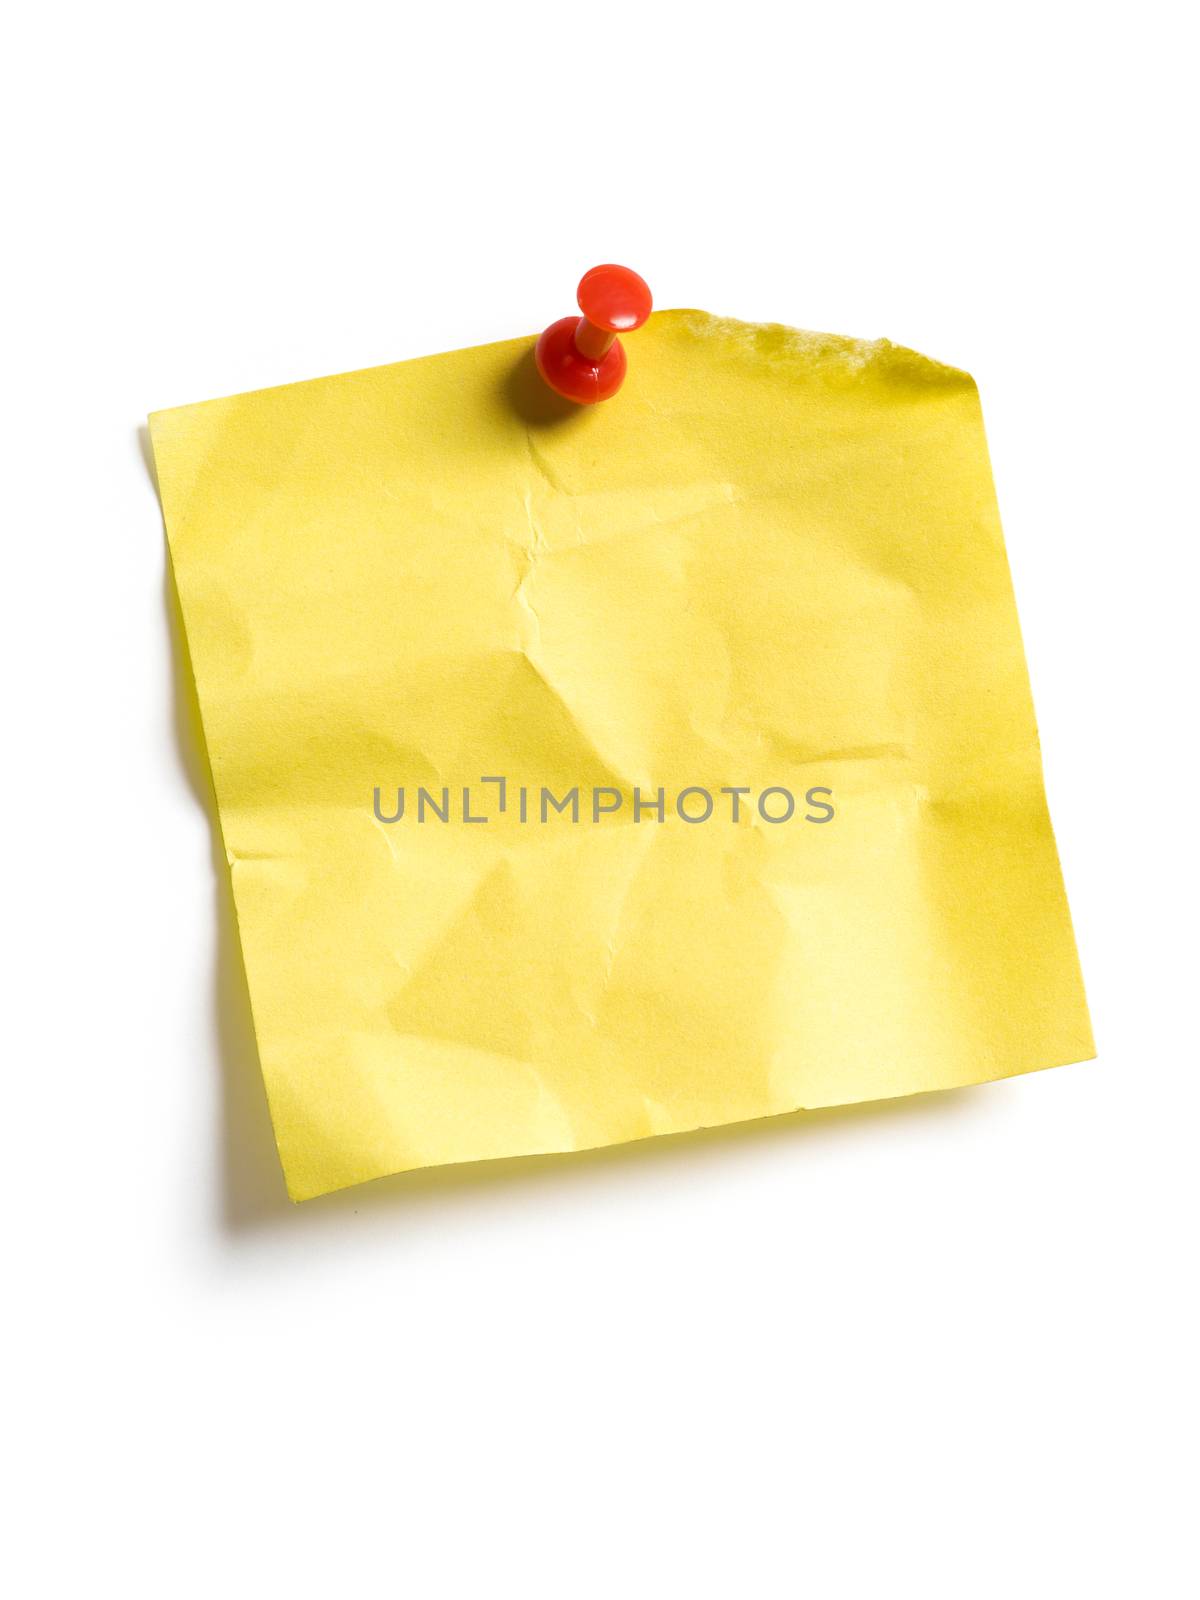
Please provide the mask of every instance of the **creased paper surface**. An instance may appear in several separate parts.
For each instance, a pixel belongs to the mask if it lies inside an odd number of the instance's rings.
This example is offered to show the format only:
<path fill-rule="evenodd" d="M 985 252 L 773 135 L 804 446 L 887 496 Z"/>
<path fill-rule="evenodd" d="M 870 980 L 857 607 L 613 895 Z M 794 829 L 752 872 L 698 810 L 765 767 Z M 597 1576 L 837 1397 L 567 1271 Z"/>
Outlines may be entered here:
<path fill-rule="evenodd" d="M 667 311 L 631 339 L 629 378 L 617 399 L 593 408 L 561 408 L 531 380 L 527 339 L 157 413 L 150 421 L 162 500 L 228 857 L 260 1055 L 289 1192 L 297 1199 L 414 1166 L 589 1147 L 789 1111 L 963 1085 L 1090 1057 L 1092 1038 L 1043 789 L 1035 723 L 976 392 L 970 377 L 896 347 Z M 544 788 L 558 800 L 578 790 L 580 815 L 539 804 Z M 416 810 L 419 788 L 448 813 Z"/>

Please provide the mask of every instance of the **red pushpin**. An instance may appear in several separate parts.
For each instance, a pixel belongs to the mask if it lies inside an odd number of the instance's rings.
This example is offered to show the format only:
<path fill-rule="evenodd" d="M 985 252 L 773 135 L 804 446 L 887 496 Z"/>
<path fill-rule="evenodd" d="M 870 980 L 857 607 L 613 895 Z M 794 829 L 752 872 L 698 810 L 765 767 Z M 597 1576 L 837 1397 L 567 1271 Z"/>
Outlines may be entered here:
<path fill-rule="evenodd" d="M 591 268 L 579 282 L 577 297 L 582 317 L 567 316 L 550 325 L 538 339 L 535 355 L 538 369 L 546 383 L 561 396 L 584 405 L 610 398 L 620 388 L 626 373 L 626 355 L 617 334 L 642 327 L 652 309 L 651 291 L 640 276 L 624 266 L 608 264 Z"/>

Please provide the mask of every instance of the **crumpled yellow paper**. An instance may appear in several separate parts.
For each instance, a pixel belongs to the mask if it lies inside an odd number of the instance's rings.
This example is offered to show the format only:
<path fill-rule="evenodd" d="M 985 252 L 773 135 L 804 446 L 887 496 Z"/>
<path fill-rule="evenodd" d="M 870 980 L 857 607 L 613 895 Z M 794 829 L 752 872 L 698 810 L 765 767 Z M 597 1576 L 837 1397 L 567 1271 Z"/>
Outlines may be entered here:
<path fill-rule="evenodd" d="M 232 881 L 259 1050 L 288 1191 L 297 1200 L 405 1168 L 596 1146 L 791 1111 L 965 1085 L 1089 1057 L 1093 1042 L 1043 789 L 1035 722 L 975 387 L 969 376 L 898 347 L 677 312 L 658 313 L 629 344 L 629 377 L 619 397 L 595 408 L 561 406 L 536 380 L 526 339 L 156 413 L 150 421 L 160 489 Z"/>

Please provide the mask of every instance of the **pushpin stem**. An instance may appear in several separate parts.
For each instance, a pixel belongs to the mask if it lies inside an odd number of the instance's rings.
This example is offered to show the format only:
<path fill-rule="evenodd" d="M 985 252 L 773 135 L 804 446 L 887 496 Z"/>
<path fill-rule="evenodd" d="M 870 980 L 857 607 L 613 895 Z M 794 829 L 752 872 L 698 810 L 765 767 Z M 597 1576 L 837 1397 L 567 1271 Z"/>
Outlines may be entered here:
<path fill-rule="evenodd" d="M 616 332 L 602 328 L 591 322 L 585 315 L 579 318 L 573 337 L 575 346 L 585 359 L 595 362 L 601 361 L 608 352 L 617 337 Z"/>

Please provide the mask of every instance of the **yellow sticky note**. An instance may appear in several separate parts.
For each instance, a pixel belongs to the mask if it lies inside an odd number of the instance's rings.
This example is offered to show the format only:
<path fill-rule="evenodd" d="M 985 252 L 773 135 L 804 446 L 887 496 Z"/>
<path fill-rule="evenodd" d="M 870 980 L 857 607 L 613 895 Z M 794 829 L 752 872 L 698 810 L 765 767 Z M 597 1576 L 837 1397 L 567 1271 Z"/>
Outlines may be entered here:
<path fill-rule="evenodd" d="M 387 1173 L 433 1164 L 577 1149 L 791 1111 L 964 1085 L 1090 1057 L 1090 1027 L 1044 794 L 1036 729 L 976 392 L 969 376 L 893 346 L 668 311 L 630 340 L 630 375 L 618 398 L 594 408 L 561 405 L 538 387 L 526 339 L 158 413 L 150 420 L 161 494 L 230 868 L 259 1049 L 288 1190 L 299 1199 Z"/>

